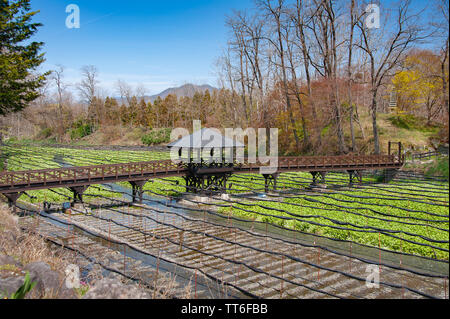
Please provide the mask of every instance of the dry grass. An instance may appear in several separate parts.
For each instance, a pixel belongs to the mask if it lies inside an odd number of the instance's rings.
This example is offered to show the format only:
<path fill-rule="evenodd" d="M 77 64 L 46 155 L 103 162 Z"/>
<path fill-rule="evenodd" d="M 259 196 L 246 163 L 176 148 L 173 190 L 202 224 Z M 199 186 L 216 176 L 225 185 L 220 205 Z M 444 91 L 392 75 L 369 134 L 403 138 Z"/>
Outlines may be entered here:
<path fill-rule="evenodd" d="M 0 254 L 9 255 L 24 266 L 30 263 L 39 261 L 44 262 L 50 265 L 51 269 L 59 273 L 61 278 L 65 278 L 65 269 L 70 264 L 78 264 L 78 261 L 72 252 L 59 247 L 51 246 L 40 236 L 34 233 L 33 228 L 28 231 L 21 230 L 18 217 L 12 214 L 10 210 L 5 203 L 0 203 Z M 140 288 L 148 292 L 151 298 L 162 299 L 171 298 L 178 286 L 176 281 L 176 277 L 165 274 L 160 274 L 157 281 L 152 284 L 157 288 L 155 289 Z M 90 271 L 88 280 L 93 284 L 104 277 L 101 274 L 101 268 L 99 265 L 97 271 Z M 48 292 L 43 296 L 39 296 L 31 291 L 26 298 L 36 298 L 53 299 L 58 297 L 57 293 Z M 191 287 L 187 286 L 183 291 L 183 295 L 177 297 L 186 298 L 191 298 Z M 134 282 L 119 276 L 117 278 L 125 284 L 130 285 L 139 286 Z M 6 267 L 0 268 L 0 270 L 6 270 L 13 271 L 18 267 L 13 266 L 14 269 Z"/>
<path fill-rule="evenodd" d="M 50 265 L 51 269 L 59 273 L 61 279 L 65 276 L 64 271 L 68 264 L 73 263 L 73 258 L 68 252 L 61 249 L 51 249 L 47 243 L 38 235 L 22 231 L 19 226 L 18 217 L 12 214 L 9 208 L 1 202 L 0 207 L 0 254 L 9 255 L 24 266 L 30 263 L 41 261 Z M 42 298 L 57 298 L 57 293 L 47 292 Z M 39 298 L 32 291 L 28 298 Z"/>
<path fill-rule="evenodd" d="M 377 121 L 379 129 L 379 142 L 383 152 L 387 153 L 387 147 L 388 141 L 402 142 L 403 147 L 411 147 L 418 148 L 430 145 L 429 138 L 434 134 L 431 132 L 427 132 L 411 129 L 407 129 L 394 126 L 389 120 L 392 114 L 378 113 L 377 116 Z M 366 135 L 366 140 L 362 143 L 367 145 L 368 150 L 373 150 L 373 141 L 372 134 L 373 130 L 372 126 L 371 117 L 367 112 L 361 112 L 361 120 L 364 131 Z M 357 136 L 360 136 L 359 126 L 356 126 Z"/>
<path fill-rule="evenodd" d="M 52 269 L 60 274 L 60 278 L 65 278 L 65 269 L 70 264 L 79 264 L 79 260 L 74 256 L 72 252 L 56 246 L 51 246 L 40 236 L 35 234 L 32 228 L 27 231 L 22 230 L 19 226 L 19 218 L 11 213 L 10 209 L 4 203 L 0 203 L 0 254 L 4 254 L 12 257 L 24 266 L 32 262 L 41 261 L 49 264 Z M 191 281 L 182 288 L 177 280 L 176 275 L 165 273 L 158 273 L 151 284 L 155 289 L 145 288 L 133 281 L 125 278 L 119 275 L 114 276 L 124 284 L 139 287 L 147 292 L 152 299 L 166 299 L 170 298 L 176 294 L 178 298 L 187 299 L 191 299 L 195 297 L 194 288 L 194 275 L 192 275 Z M 211 298 L 227 298 L 228 287 L 222 284 L 218 284 L 211 283 L 216 287 L 207 287 L 210 291 L 206 293 Z M 90 271 L 88 281 L 94 285 L 96 281 L 102 279 L 100 266 L 94 265 L 95 270 Z M 58 294 L 48 293 L 44 297 L 30 294 L 26 298 L 46 298 L 50 299 L 57 298 Z M 215 296 L 211 289 L 212 288 L 216 291 L 220 291 L 221 296 Z M 142 278 L 138 270 L 133 276 L 135 278 Z"/>
<path fill-rule="evenodd" d="M 21 231 L 18 222 L 18 217 L 12 214 L 5 204 L 0 204 L 0 253 L 11 256 L 24 265 L 33 262 L 41 261 L 49 264 L 52 269 L 63 275 L 66 267 L 70 262 L 71 257 L 68 253 L 61 249 L 53 250 L 48 245 L 40 236 L 34 234 Z"/>
<path fill-rule="evenodd" d="M 141 128 L 131 128 L 120 126 L 103 126 L 98 130 L 80 140 L 85 144 L 96 145 L 114 145 L 131 146 L 142 145 L 141 137 L 146 133 L 147 133 L 147 129 Z"/>

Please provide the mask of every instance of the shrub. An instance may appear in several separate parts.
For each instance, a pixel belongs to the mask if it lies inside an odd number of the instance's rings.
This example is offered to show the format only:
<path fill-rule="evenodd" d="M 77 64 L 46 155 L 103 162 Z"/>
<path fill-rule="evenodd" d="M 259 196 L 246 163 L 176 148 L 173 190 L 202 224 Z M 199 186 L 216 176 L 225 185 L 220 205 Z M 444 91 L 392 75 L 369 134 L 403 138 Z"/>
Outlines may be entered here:
<path fill-rule="evenodd" d="M 425 174 L 427 176 L 440 176 L 446 178 L 448 181 L 449 177 L 449 161 L 448 157 L 443 157 L 433 162 L 433 163 L 430 167 L 426 169 Z"/>
<path fill-rule="evenodd" d="M 426 124 L 426 119 L 420 118 L 410 114 L 404 113 L 400 113 L 395 115 L 388 118 L 389 121 L 396 127 L 405 129 L 410 130 L 416 130 L 424 132 L 431 132 L 438 131 L 439 127 L 431 124 L 429 125 Z"/>
<path fill-rule="evenodd" d="M 50 137 L 53 133 L 53 129 L 49 127 L 42 129 L 39 133 L 37 137 L 39 138 L 37 139 L 46 139 Z"/>
<path fill-rule="evenodd" d="M 70 136 L 72 140 L 80 139 L 93 133 L 93 128 L 91 124 L 84 123 L 81 121 L 76 121 L 78 122 L 74 123 L 73 127 L 70 131 Z"/>
<path fill-rule="evenodd" d="M 164 143 L 168 143 L 170 140 L 170 135 L 171 129 L 167 128 L 163 128 L 165 129 L 153 130 L 149 133 L 142 136 L 141 140 L 143 144 L 148 145 L 152 145 Z"/>

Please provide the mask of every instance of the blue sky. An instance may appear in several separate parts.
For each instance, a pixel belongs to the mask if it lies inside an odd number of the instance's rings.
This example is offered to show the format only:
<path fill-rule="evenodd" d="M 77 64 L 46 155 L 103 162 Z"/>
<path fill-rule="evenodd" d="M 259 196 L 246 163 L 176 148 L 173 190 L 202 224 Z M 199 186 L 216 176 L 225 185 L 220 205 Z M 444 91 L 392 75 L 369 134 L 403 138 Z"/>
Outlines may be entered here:
<path fill-rule="evenodd" d="M 254 3 L 250 0 L 183 0 L 162 1 L 142 0 L 119 1 L 115 0 L 71 0 L 67 1 L 57 0 L 31 0 L 33 10 L 41 10 L 35 17 L 35 21 L 45 24 L 37 33 L 36 40 L 45 42 L 46 62 L 41 67 L 46 70 L 54 68 L 57 63 L 65 66 L 65 81 L 76 82 L 80 79 L 80 68 L 84 65 L 94 65 L 99 69 L 101 85 L 110 94 L 114 94 L 114 84 L 119 78 L 132 85 L 143 84 L 147 89 L 147 94 L 155 94 L 169 87 L 188 83 L 217 85 L 213 64 L 226 45 L 227 31 L 225 24 L 226 14 L 230 14 L 233 9 L 251 8 Z M 68 14 L 65 9 L 68 4 L 76 4 L 80 7 L 81 25 L 80 29 L 68 29 L 65 24 Z"/>
<path fill-rule="evenodd" d="M 31 0 L 32 8 L 41 12 L 35 16 L 35 20 L 44 24 L 34 39 L 45 42 L 46 62 L 42 65 L 43 70 L 54 69 L 57 64 L 65 65 L 65 81 L 73 83 L 80 82 L 80 68 L 84 65 L 95 65 L 100 73 L 101 86 L 106 90 L 106 94 L 116 96 L 114 84 L 119 78 L 134 86 L 141 84 L 147 89 L 146 95 L 155 94 L 169 87 L 177 86 L 187 83 L 217 85 L 217 79 L 214 70 L 214 63 L 226 46 L 228 31 L 225 25 L 226 15 L 231 14 L 233 9 L 242 10 L 254 8 L 254 0 L 172 0 L 168 1 L 140 0 Z M 65 7 L 70 4 L 79 5 L 81 17 L 81 29 L 68 29 L 65 24 L 68 14 Z M 413 6 L 422 7 L 428 2 L 424 0 L 413 0 Z M 380 2 L 395 3 L 389 0 Z"/>

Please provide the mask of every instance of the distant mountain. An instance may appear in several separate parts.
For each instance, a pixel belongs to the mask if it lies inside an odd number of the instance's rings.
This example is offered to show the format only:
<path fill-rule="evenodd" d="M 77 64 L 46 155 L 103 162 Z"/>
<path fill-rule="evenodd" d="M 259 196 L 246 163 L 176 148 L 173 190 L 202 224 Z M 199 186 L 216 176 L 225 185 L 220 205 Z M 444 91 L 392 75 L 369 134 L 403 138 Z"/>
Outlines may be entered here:
<path fill-rule="evenodd" d="M 150 101 L 153 103 L 158 96 L 162 99 L 166 98 L 169 94 L 174 94 L 178 97 L 186 96 L 189 97 L 193 97 L 196 92 L 203 92 L 207 90 L 211 93 L 214 91 L 218 90 L 218 89 L 210 85 L 205 84 L 203 85 L 186 84 L 179 87 L 169 88 L 157 94 L 149 96 L 143 96 L 146 102 Z M 127 101 L 124 98 L 123 101 L 120 97 L 116 97 L 117 102 L 120 103 Z"/>
<path fill-rule="evenodd" d="M 185 84 L 179 87 L 173 88 L 169 88 L 165 90 L 158 94 L 146 97 L 145 98 L 146 100 L 150 100 L 152 103 L 158 96 L 162 99 L 163 99 L 169 95 L 172 94 L 176 95 L 178 97 L 186 96 L 189 97 L 193 97 L 196 92 L 203 92 L 209 89 L 210 93 L 218 89 L 206 84 L 204 85 Z"/>

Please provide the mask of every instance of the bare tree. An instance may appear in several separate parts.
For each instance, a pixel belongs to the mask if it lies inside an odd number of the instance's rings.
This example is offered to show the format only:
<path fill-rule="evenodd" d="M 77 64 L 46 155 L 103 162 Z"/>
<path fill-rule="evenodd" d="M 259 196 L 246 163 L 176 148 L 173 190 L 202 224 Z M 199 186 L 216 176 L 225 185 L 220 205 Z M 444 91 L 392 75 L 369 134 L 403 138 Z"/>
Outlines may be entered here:
<path fill-rule="evenodd" d="M 306 123 L 305 107 L 299 85 L 299 81 L 297 75 L 298 61 L 300 60 L 296 54 L 295 50 L 294 41 L 290 39 L 290 34 L 293 33 L 292 30 L 291 19 L 286 21 L 282 28 L 283 30 L 283 36 L 286 43 L 286 53 L 288 64 L 288 69 L 290 72 L 292 80 L 293 92 L 299 106 L 300 116 L 302 127 L 304 150 L 310 149 L 310 142 L 309 135 Z"/>
<path fill-rule="evenodd" d="M 82 81 L 78 85 L 78 89 L 83 100 L 83 101 L 89 105 L 92 103 L 94 97 L 96 97 L 98 89 L 98 69 L 92 65 L 88 65 L 81 68 L 82 75 L 83 77 Z"/>
<path fill-rule="evenodd" d="M 311 21 L 310 27 L 316 41 L 316 57 L 309 60 L 315 69 L 329 84 L 330 91 L 329 98 L 331 106 L 334 112 L 334 120 L 336 127 L 338 142 L 339 152 L 344 154 L 347 150 L 345 145 L 342 118 L 342 112 L 340 100 L 338 92 L 338 85 L 337 81 L 338 75 L 338 51 L 343 42 L 338 42 L 338 17 L 335 2 L 328 0 L 314 0 L 316 7 L 316 13 Z"/>
<path fill-rule="evenodd" d="M 58 107 L 59 122 L 57 127 L 58 129 L 58 136 L 60 143 L 65 130 L 65 129 L 63 113 L 63 95 L 67 87 L 67 85 L 63 82 L 64 74 L 64 66 L 60 65 L 57 65 L 57 69 L 52 71 L 52 80 L 55 82 L 56 88 Z"/>
<path fill-rule="evenodd" d="M 235 88 L 235 82 L 233 74 L 233 70 L 230 53 L 231 49 L 227 49 L 223 54 L 217 61 L 218 74 L 220 79 L 221 85 L 223 89 L 228 88 L 231 90 L 231 95 L 230 106 L 233 126 L 237 126 L 238 122 L 237 116 L 238 114 L 237 106 L 238 102 L 237 99 L 238 99 Z M 192 108 L 189 108 L 190 112 L 192 112 Z M 193 113 L 190 113 L 190 117 L 192 117 Z"/>
<path fill-rule="evenodd" d="M 124 81 L 120 79 L 115 83 L 116 92 L 120 95 L 122 104 L 125 99 L 127 103 L 130 106 L 133 95 L 133 90 L 131 86 Z"/>
<path fill-rule="evenodd" d="M 271 0 L 257 0 L 257 5 L 265 11 L 267 19 L 275 25 L 273 27 L 275 35 L 273 40 L 269 37 L 265 37 L 272 45 L 278 56 L 279 68 L 281 72 L 281 82 L 286 103 L 286 107 L 291 125 L 291 129 L 294 136 L 297 152 L 300 151 L 300 144 L 299 135 L 296 128 L 296 124 L 293 111 L 291 98 L 289 92 L 286 62 L 286 51 L 285 47 L 286 45 L 282 30 L 283 20 L 287 18 L 285 10 L 284 1 L 282 0 L 278 0 L 274 6 Z"/>
<path fill-rule="evenodd" d="M 141 83 L 137 85 L 135 90 L 137 98 L 141 100 L 145 98 L 145 95 L 147 91 L 147 88 Z"/>
<path fill-rule="evenodd" d="M 295 7 L 295 13 L 292 14 L 292 19 L 294 23 L 295 27 L 295 33 L 297 41 L 293 44 L 298 43 L 302 56 L 302 61 L 304 68 L 304 72 L 306 80 L 308 97 L 313 119 L 317 143 L 319 146 L 321 143 L 321 131 L 320 126 L 318 120 L 316 107 L 312 95 L 311 75 L 310 70 L 310 60 L 308 39 L 307 38 L 305 29 L 307 29 L 309 23 L 316 13 L 314 9 L 308 11 L 307 5 L 301 0 L 297 0 Z"/>
<path fill-rule="evenodd" d="M 370 28 L 366 27 L 364 19 L 360 19 L 357 24 L 360 31 L 360 39 L 356 44 L 368 57 L 370 80 L 371 102 L 370 108 L 372 117 L 372 124 L 374 143 L 374 154 L 380 154 L 379 134 L 377 124 L 377 96 L 381 86 L 388 77 L 393 75 L 393 72 L 400 63 L 405 54 L 411 47 L 415 43 L 419 42 L 424 39 L 423 30 L 419 26 L 418 21 L 418 13 L 414 14 L 410 13 L 410 6 L 411 0 L 400 2 L 397 8 L 391 9 L 392 15 L 388 14 L 388 11 L 386 7 L 383 16 L 385 17 L 380 29 Z"/>
<path fill-rule="evenodd" d="M 245 57 L 247 70 L 246 73 L 247 81 L 247 88 L 250 105 L 256 103 L 256 117 L 259 122 L 262 122 L 266 129 L 270 128 L 269 107 L 266 100 L 266 93 L 270 79 L 269 75 L 271 71 L 266 44 L 264 42 L 264 21 L 259 15 L 249 16 L 240 12 L 236 12 L 235 16 L 232 20 L 235 30 L 239 30 L 239 36 L 241 41 L 242 51 Z M 252 93 L 256 90 L 256 94 Z"/>
<path fill-rule="evenodd" d="M 350 0 L 350 7 L 349 12 L 350 18 L 349 31 L 350 31 L 348 43 L 348 63 L 347 68 L 348 94 L 349 108 L 350 112 L 349 117 L 350 124 L 351 140 L 352 144 L 351 148 L 353 152 L 356 152 L 357 150 L 354 127 L 354 110 L 352 98 L 352 65 L 353 43 L 354 31 L 356 24 L 359 19 L 355 15 L 355 0 Z"/>
<path fill-rule="evenodd" d="M 231 29 L 233 33 L 233 38 L 229 45 L 230 49 L 237 55 L 238 65 L 235 72 L 232 72 L 235 74 L 236 80 L 240 85 L 240 92 L 242 104 L 243 111 L 245 119 L 245 126 L 249 126 L 249 115 L 251 104 L 249 107 L 247 99 L 248 95 L 247 93 L 251 94 L 252 91 L 248 84 L 249 82 L 248 66 L 247 57 L 245 53 L 245 42 L 242 24 L 237 21 L 233 17 L 227 19 L 227 24 Z M 239 17 L 239 13 L 235 13 Z"/>
<path fill-rule="evenodd" d="M 437 20 L 438 21 L 433 23 L 437 30 L 438 37 L 442 39 L 443 43 L 440 48 L 441 66 L 441 72 L 440 77 L 443 85 L 442 88 L 442 103 L 448 117 L 449 115 L 449 103 L 448 80 L 449 56 L 449 0 L 435 0 L 435 9 Z"/>

